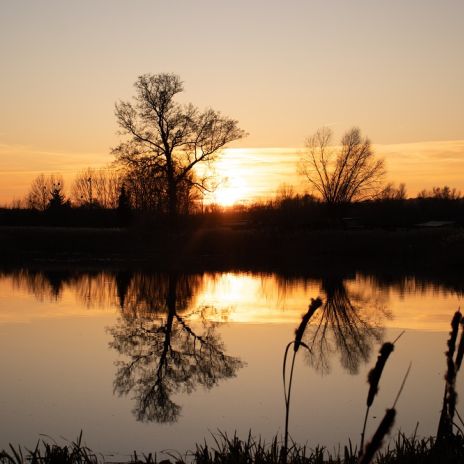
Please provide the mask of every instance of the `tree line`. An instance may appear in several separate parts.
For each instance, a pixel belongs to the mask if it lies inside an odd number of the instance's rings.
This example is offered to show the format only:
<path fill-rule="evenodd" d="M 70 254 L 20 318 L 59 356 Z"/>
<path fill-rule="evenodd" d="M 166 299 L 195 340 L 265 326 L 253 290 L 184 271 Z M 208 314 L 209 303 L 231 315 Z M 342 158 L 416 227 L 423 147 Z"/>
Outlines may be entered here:
<path fill-rule="evenodd" d="M 223 148 L 229 143 L 247 136 L 236 121 L 212 109 L 200 110 L 192 104 L 180 104 L 175 99 L 184 90 L 182 81 L 176 74 L 144 74 L 135 81 L 135 94 L 132 101 L 120 101 L 115 104 L 115 114 L 123 141 L 111 150 L 115 161 L 110 169 L 101 170 L 89 168 L 78 174 L 72 183 L 69 196 L 65 195 L 63 176 L 58 174 L 36 176 L 21 206 L 41 212 L 74 208 L 134 211 L 164 220 L 174 226 L 180 217 L 204 211 L 202 201 L 205 194 L 215 189 L 215 177 L 208 176 L 206 167 L 215 161 Z M 298 167 L 300 174 L 306 178 L 310 194 L 295 196 L 290 186 L 280 186 L 273 205 L 281 208 L 293 201 L 292 206 L 319 203 L 324 204 L 333 211 L 345 212 L 348 205 L 368 201 L 407 200 L 406 185 L 385 185 L 385 161 L 376 157 L 369 139 L 361 134 L 360 129 L 355 127 L 347 131 L 342 137 L 338 145 L 334 144 L 332 131 L 324 127 L 306 139 L 305 150 Z M 426 199 L 459 200 L 461 193 L 446 186 L 419 193 L 418 198 Z M 210 210 L 219 209 L 213 205 Z"/>

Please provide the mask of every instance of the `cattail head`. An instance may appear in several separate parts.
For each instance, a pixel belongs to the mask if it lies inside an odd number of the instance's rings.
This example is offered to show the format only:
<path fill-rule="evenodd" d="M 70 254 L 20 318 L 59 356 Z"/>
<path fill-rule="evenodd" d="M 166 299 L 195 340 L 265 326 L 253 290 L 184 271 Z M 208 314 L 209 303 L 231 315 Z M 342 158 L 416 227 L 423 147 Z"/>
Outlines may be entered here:
<path fill-rule="evenodd" d="M 457 353 L 456 358 L 455 364 L 456 372 L 459 371 L 464 355 L 464 318 L 462 318 L 461 321 L 461 335 Z"/>
<path fill-rule="evenodd" d="M 367 406 L 370 407 L 378 391 L 378 387 L 380 379 L 382 373 L 387 360 L 389 356 L 394 349 L 393 343 L 387 342 L 382 345 L 379 353 L 376 364 L 369 372 L 368 376 L 369 390 L 367 400 Z"/>
<path fill-rule="evenodd" d="M 456 311 L 453 317 L 451 322 L 451 326 L 450 337 L 447 343 L 448 347 L 447 357 L 452 358 L 453 358 L 455 350 L 456 342 L 457 337 L 460 323 L 462 318 L 462 316 L 459 310 L 457 311 Z"/>
<path fill-rule="evenodd" d="M 307 325 L 317 309 L 322 305 L 322 301 L 319 297 L 315 299 L 311 298 L 311 302 L 309 306 L 306 314 L 302 317 L 302 320 L 299 326 L 295 332 L 294 349 L 295 353 L 299 348 L 301 344 L 302 338 Z"/>
<path fill-rule="evenodd" d="M 375 454 L 382 446 L 384 437 L 389 434 L 394 423 L 396 412 L 397 411 L 393 408 L 386 410 L 386 413 L 379 426 L 373 436 L 370 442 L 368 442 L 357 464 L 370 464 Z"/>
<path fill-rule="evenodd" d="M 448 350 L 446 354 L 447 369 L 445 375 L 446 386 L 442 409 L 437 434 L 437 440 L 441 440 L 452 433 L 453 416 L 454 416 L 457 399 L 457 394 L 455 388 L 456 374 L 462 361 L 462 351 L 464 349 L 461 345 L 464 343 L 462 334 L 455 362 L 453 358 L 456 348 L 456 342 L 460 325 L 463 319 L 459 310 L 454 313 L 451 323 L 451 328 L 448 341 L 447 342 Z"/>

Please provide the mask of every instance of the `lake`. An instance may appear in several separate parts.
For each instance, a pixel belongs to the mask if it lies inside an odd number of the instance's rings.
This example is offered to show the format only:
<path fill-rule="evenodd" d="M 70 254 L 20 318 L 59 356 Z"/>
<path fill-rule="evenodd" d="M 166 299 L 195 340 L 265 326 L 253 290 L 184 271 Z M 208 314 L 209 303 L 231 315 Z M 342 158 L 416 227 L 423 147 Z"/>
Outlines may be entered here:
<path fill-rule="evenodd" d="M 397 406 L 398 413 L 395 430 L 427 436 L 436 433 L 444 388 L 445 352 L 451 317 L 461 304 L 464 284 L 422 281 L 411 276 L 339 275 L 312 278 L 265 273 L 230 272 L 189 274 L 122 271 L 98 271 L 86 272 L 17 270 L 0 273 L 0 438 L 0 449 L 11 443 L 33 448 L 43 434 L 61 442 L 75 439 L 82 429 L 86 446 L 109 457 L 125 459 L 133 452 L 159 452 L 172 449 L 184 453 L 206 439 L 210 443 L 219 431 L 245 438 L 251 429 L 253 435 L 268 440 L 283 435 L 285 415 L 282 369 L 284 352 L 312 298 L 320 296 L 324 303 L 311 320 L 302 340 L 312 349 L 301 349 L 296 356 L 290 415 L 290 433 L 293 440 L 311 447 L 320 444 L 333 450 L 351 440 L 359 444 L 368 387 L 366 380 L 383 341 L 392 341 L 404 330 L 383 372 L 378 395 L 370 411 L 367 436 L 372 435 L 387 407 L 391 407 L 410 362 L 413 367 Z M 457 395 L 463 394 L 463 381 L 458 376 Z"/>

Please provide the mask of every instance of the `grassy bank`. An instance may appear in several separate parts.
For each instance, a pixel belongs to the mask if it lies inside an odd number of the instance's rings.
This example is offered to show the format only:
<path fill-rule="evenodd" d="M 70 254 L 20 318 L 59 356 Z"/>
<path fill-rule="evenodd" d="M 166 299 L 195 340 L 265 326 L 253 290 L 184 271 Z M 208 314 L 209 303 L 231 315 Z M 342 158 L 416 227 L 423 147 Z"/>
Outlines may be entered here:
<path fill-rule="evenodd" d="M 241 440 L 238 436 L 229 437 L 223 433 L 215 438 L 215 444 L 211 447 L 205 444 L 197 444 L 194 450 L 183 455 L 173 452 L 159 456 L 155 454 L 141 455 L 134 452 L 130 459 L 130 463 L 145 464 L 186 464 L 283 464 L 282 444 L 276 438 L 269 445 L 258 439 L 254 439 L 251 434 L 246 438 Z M 431 464 L 459 464 L 464 462 L 464 440 L 462 436 L 458 436 L 452 441 L 438 447 L 434 437 L 427 438 L 407 437 L 400 432 L 383 451 L 379 452 L 372 462 L 380 464 L 410 464 L 414 463 Z M 75 442 L 59 445 L 51 441 L 40 441 L 34 450 L 27 450 L 18 446 L 13 446 L 0 452 L 0 464 L 100 464 L 114 462 L 91 450 L 82 443 L 82 434 Z M 321 446 L 312 448 L 293 444 L 287 454 L 287 464 L 356 464 L 358 460 L 357 450 L 350 444 L 332 452 Z"/>
<path fill-rule="evenodd" d="M 355 264 L 360 269 L 399 267 L 417 269 L 438 267 L 458 269 L 464 258 L 464 231 L 460 229 L 409 229 L 390 231 L 381 229 L 359 230 L 309 230 L 287 231 L 264 229 L 201 228 L 181 231 L 175 234 L 134 229 L 99 229 L 32 227 L 1 227 L 0 232 L 0 254 L 2 264 L 24 265 L 52 263 L 97 264 L 117 265 L 121 263 L 162 269 L 177 268 L 225 269 L 230 268 L 256 270 L 264 269 L 289 270 L 314 266 L 330 268 L 350 269 Z"/>

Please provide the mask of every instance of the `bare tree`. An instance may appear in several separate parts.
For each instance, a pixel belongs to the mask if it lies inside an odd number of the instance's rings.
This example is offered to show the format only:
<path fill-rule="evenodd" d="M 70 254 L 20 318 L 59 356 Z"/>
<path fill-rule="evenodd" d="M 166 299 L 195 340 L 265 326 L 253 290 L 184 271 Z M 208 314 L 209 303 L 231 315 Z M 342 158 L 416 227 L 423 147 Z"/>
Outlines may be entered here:
<path fill-rule="evenodd" d="M 146 159 L 141 159 L 131 165 L 126 167 L 122 181 L 127 191 L 132 207 L 138 210 L 148 211 L 163 214 L 169 212 L 168 189 L 168 185 L 166 177 L 159 168 Z M 200 199 L 201 195 L 197 188 L 194 187 L 196 181 L 194 177 L 194 173 L 190 172 L 177 186 L 177 202 L 178 212 L 182 214 L 186 214 L 192 211 L 196 202 Z"/>
<path fill-rule="evenodd" d="M 116 171 L 108 170 L 99 170 L 88 168 L 76 176 L 72 185 L 71 192 L 71 196 L 73 203 L 79 206 L 100 206 L 106 208 L 116 208 L 117 205 L 119 192 L 122 182 L 121 176 Z"/>
<path fill-rule="evenodd" d="M 64 184 L 62 176 L 54 174 L 46 176 L 44 174 L 40 174 L 32 181 L 30 189 L 26 197 L 26 203 L 29 208 L 36 209 L 40 211 L 45 211 L 47 208 L 54 192 L 63 193 Z"/>
<path fill-rule="evenodd" d="M 423 190 L 417 194 L 417 198 L 424 199 L 452 200 L 459 200 L 462 196 L 460 191 L 456 190 L 456 188 L 451 188 L 445 185 L 444 187 L 433 187 L 431 191 Z"/>
<path fill-rule="evenodd" d="M 379 192 L 376 198 L 380 200 L 405 200 L 407 197 L 407 192 L 406 187 L 404 183 L 400 183 L 397 188 L 393 183 L 389 183 Z"/>
<path fill-rule="evenodd" d="M 295 197 L 295 193 L 293 185 L 286 183 L 282 183 L 278 186 L 275 197 L 276 198 L 276 202 L 278 205 L 282 205 L 284 203 L 289 200 L 291 200 Z"/>
<path fill-rule="evenodd" d="M 327 204 L 340 204 L 369 198 L 375 195 L 380 189 L 385 172 L 383 160 L 376 159 L 368 138 L 362 138 L 359 128 L 351 128 L 342 138 L 340 147 L 331 147 L 332 137 L 332 131 L 327 128 L 323 128 L 307 139 L 306 144 L 307 151 L 300 164 L 301 171 L 307 178 L 311 186 Z"/>
<path fill-rule="evenodd" d="M 160 180 L 164 181 L 168 200 L 168 212 L 173 220 L 179 214 L 179 187 L 186 182 L 195 188 L 202 190 L 208 189 L 205 180 L 191 175 L 198 164 L 213 161 L 221 150 L 227 143 L 241 138 L 246 134 L 238 126 L 238 122 L 222 115 L 211 109 L 201 111 L 191 104 L 181 105 L 174 100 L 175 96 L 184 90 L 179 76 L 172 74 L 146 74 L 139 77 L 135 83 L 136 95 L 133 103 L 122 101 L 116 104 L 115 113 L 118 123 L 122 130 L 121 134 L 130 138 L 112 150 L 117 162 L 132 168 L 143 164 L 145 169 L 149 168 Z"/>

